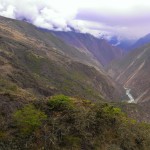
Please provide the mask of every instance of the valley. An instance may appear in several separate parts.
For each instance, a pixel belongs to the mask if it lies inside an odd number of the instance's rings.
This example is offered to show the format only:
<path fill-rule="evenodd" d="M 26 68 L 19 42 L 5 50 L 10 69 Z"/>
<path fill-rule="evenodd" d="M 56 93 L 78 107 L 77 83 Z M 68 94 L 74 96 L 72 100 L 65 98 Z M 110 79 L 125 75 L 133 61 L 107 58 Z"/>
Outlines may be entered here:
<path fill-rule="evenodd" d="M 71 31 L 66 32 L 62 31 L 54 31 L 39 28 L 25 21 L 12 19 L 7 18 L 0 16 L 0 123 L 0 149 L 5 150 L 57 150 L 61 149 L 66 150 L 70 149 L 75 150 L 81 149 L 86 150 L 148 150 L 150 147 L 149 143 L 150 139 L 150 124 L 150 66 L 150 44 L 144 45 L 138 48 L 134 49 L 127 53 L 124 50 L 113 45 L 104 39 L 97 38 L 90 34 Z"/>
<path fill-rule="evenodd" d="M 114 62 L 108 67 L 108 71 L 113 78 L 118 82 L 122 84 L 126 87 L 131 89 L 133 92 L 134 97 L 136 102 L 141 103 L 139 102 L 149 101 L 149 96 L 148 92 L 150 87 L 149 85 L 150 85 L 149 75 L 150 71 L 148 66 L 149 62 L 150 52 L 149 48 L 149 44 L 148 44 L 144 46 L 136 49 L 134 50 L 121 60 Z"/>

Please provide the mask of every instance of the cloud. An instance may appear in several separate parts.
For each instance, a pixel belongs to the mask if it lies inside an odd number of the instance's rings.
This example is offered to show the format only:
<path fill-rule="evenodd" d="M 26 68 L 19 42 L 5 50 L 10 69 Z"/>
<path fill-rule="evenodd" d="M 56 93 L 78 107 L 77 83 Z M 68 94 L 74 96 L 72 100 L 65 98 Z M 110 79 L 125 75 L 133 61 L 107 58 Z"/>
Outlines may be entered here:
<path fill-rule="evenodd" d="M 68 29 L 69 31 L 67 22 L 71 20 L 76 16 L 77 12 L 77 8 L 73 1 L 65 0 L 64 1 L 56 0 L 54 2 L 50 2 L 49 0 L 42 1 L 42 0 L 18 0 L 0 0 L 0 15 L 11 18 L 21 19 L 25 19 L 29 21 L 35 25 L 39 27 L 41 27 L 49 29 L 65 30 L 67 31 Z M 67 7 L 69 6 L 70 8 Z M 65 6 L 64 4 L 65 2 Z"/>
<path fill-rule="evenodd" d="M 3 10 L 1 13 L 0 14 L 2 16 L 15 19 L 15 7 L 11 5 L 8 5 L 4 11 L 3 9 L 3 6 L 0 5 L 0 10 Z"/>
<path fill-rule="evenodd" d="M 109 0 L 99 1 L 93 0 L 93 3 L 88 1 L 88 4 L 84 7 L 80 7 L 80 8 L 76 17 L 76 20 L 81 20 L 87 22 L 93 22 L 104 25 L 100 27 L 96 26 L 92 26 L 98 29 L 104 33 L 112 35 L 118 35 L 124 37 L 132 38 L 132 39 L 141 37 L 148 33 L 150 33 L 150 1 L 146 0 L 125 0 L 127 1 L 119 0 Z"/>
<path fill-rule="evenodd" d="M 71 31 L 70 27 L 85 33 L 87 32 L 99 37 L 99 34 L 117 35 L 126 37 L 135 38 L 142 36 L 150 32 L 150 1 L 146 0 L 88 0 L 84 1 L 78 0 L 54 0 L 56 1 L 48 0 L 0 0 L 0 15 L 11 18 L 20 19 L 25 19 L 37 26 L 40 27 L 52 30 L 56 30 Z"/>

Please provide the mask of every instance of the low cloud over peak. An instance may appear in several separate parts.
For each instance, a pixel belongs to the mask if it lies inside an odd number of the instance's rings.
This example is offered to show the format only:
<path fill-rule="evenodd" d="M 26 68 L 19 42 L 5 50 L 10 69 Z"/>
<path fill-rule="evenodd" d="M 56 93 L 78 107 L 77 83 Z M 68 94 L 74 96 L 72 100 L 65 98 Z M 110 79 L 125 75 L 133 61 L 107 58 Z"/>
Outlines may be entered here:
<path fill-rule="evenodd" d="M 130 38 L 137 38 L 146 34 L 150 32 L 150 2 L 147 0 L 128 0 L 124 1 L 118 0 L 106 0 L 102 1 L 96 0 L 89 0 L 85 1 L 77 0 L 54 0 L 56 1 L 42 0 L 0 0 L 0 15 L 10 18 L 19 19 L 25 19 L 37 26 L 40 27 L 52 30 L 57 30 L 68 31 L 72 28 L 80 31 L 85 33 L 87 32 L 99 37 L 99 34 L 104 34 L 117 35 Z"/>

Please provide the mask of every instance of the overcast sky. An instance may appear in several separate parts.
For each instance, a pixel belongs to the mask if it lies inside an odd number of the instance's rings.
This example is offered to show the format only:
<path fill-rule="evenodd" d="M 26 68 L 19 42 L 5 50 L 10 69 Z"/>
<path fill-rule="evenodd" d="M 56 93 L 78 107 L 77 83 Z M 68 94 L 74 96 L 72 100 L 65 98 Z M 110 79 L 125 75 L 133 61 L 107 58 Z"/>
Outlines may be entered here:
<path fill-rule="evenodd" d="M 0 15 L 11 18 L 18 19 L 26 19 L 35 25 L 39 27 L 50 29 L 57 30 L 69 31 L 71 26 L 72 27 L 82 32 L 87 33 L 85 32 L 91 33 L 97 36 L 100 34 L 114 35 L 118 35 L 122 37 L 133 38 L 137 38 L 141 37 L 150 32 L 150 0 L 0 0 Z"/>

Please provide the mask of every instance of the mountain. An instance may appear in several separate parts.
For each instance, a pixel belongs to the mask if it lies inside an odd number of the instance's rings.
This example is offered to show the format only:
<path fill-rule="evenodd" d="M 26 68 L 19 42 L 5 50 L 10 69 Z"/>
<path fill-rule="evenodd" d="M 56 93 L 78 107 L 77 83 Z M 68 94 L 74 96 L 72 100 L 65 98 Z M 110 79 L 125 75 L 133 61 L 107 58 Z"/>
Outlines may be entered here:
<path fill-rule="evenodd" d="M 36 97 L 37 95 L 44 96 L 50 96 L 58 93 L 62 93 L 67 95 L 85 97 L 89 99 L 98 99 L 105 98 L 109 100 L 119 100 L 124 95 L 121 89 L 116 83 L 111 80 L 103 70 L 98 62 L 94 60 L 88 55 L 75 48 L 68 45 L 54 35 L 50 33 L 44 32 L 38 29 L 34 26 L 28 23 L 20 21 L 0 17 L 0 55 L 1 85 L 5 84 L 6 90 L 10 90 L 6 83 L 11 83 L 10 87 L 13 86 L 29 95 L 33 95 Z M 2 93 L 4 92 L 2 89 Z"/>
<path fill-rule="evenodd" d="M 134 39 L 130 39 L 126 37 L 123 37 L 115 35 L 109 35 L 105 34 L 107 35 L 102 35 L 98 38 L 102 39 L 106 39 L 104 40 L 108 41 L 109 44 L 116 47 L 120 48 L 124 54 L 125 55 L 129 52 L 131 51 L 131 46 L 137 41 Z"/>
<path fill-rule="evenodd" d="M 133 49 L 144 46 L 146 44 L 150 43 L 150 34 L 148 34 L 143 37 L 137 40 L 130 48 L 131 49 Z"/>
<path fill-rule="evenodd" d="M 131 48 L 136 41 L 136 40 L 124 38 L 121 38 L 117 36 L 113 36 L 105 39 L 110 43 L 110 44 L 120 48 L 121 50 L 122 48 L 122 51 L 126 54 L 131 51 Z"/>
<path fill-rule="evenodd" d="M 123 85 L 124 85 L 124 87 L 130 88 L 136 100 L 136 102 L 143 102 L 150 101 L 150 77 L 149 79 L 150 71 L 150 44 L 148 44 L 144 46 L 136 49 L 134 50 L 121 60 L 114 62 L 108 67 L 108 71 L 109 73 L 115 80 Z"/>
<path fill-rule="evenodd" d="M 73 31 L 68 32 L 56 31 L 52 31 L 52 32 L 55 36 L 60 38 L 61 39 L 66 43 L 80 50 L 85 53 L 87 53 L 93 56 L 93 58 L 97 59 L 103 66 L 109 65 L 108 64 L 115 59 L 121 58 L 124 54 L 121 49 L 116 47 L 109 44 L 106 40 L 97 38 L 89 34 L 78 33 Z"/>
<path fill-rule="evenodd" d="M 124 100 L 124 90 L 108 76 L 99 62 L 94 60 L 89 53 L 82 52 L 82 49 L 75 48 L 67 44 L 52 34 L 41 30 L 30 24 L 25 22 L 0 17 L 0 102 L 0 150 L 19 150 L 31 149 L 29 150 L 42 149 L 48 150 L 55 149 L 65 149 L 83 149 L 87 150 L 100 149 L 141 149 L 146 150 L 150 148 L 149 144 L 150 138 L 149 125 L 145 123 L 139 123 L 134 120 L 129 118 L 118 108 L 113 105 L 108 104 L 106 101 L 120 101 L 122 97 Z"/>
<path fill-rule="evenodd" d="M 146 44 L 150 43 L 150 34 L 149 34 L 145 35 L 146 36 L 140 38 L 136 40 L 132 39 L 126 39 L 128 38 L 124 39 L 125 38 L 120 39 L 119 37 L 115 36 L 113 36 L 108 39 L 107 39 L 110 44 L 113 45 L 114 45 L 120 48 L 126 53 L 127 53 L 135 49 L 136 48 L 138 48 L 144 46 Z"/>

